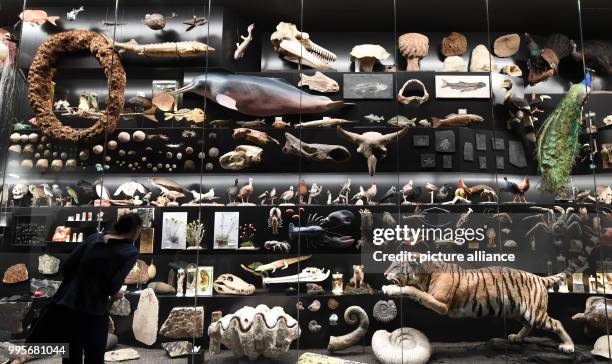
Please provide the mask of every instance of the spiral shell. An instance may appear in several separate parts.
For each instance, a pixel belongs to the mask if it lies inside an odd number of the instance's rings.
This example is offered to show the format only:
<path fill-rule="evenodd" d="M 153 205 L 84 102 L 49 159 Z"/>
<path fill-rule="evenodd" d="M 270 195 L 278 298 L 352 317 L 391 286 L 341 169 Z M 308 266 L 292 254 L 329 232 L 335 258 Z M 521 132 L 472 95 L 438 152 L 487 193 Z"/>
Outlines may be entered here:
<path fill-rule="evenodd" d="M 396 318 L 397 314 L 397 308 L 395 302 L 391 300 L 386 301 L 380 300 L 374 305 L 373 311 L 373 315 L 376 320 L 385 323 L 389 322 Z"/>
<path fill-rule="evenodd" d="M 413 328 L 403 327 L 391 332 L 384 330 L 379 330 L 375 332 L 372 338 L 372 351 L 380 363 L 385 364 L 423 364 L 427 362 L 431 354 L 431 346 L 427 337 L 421 332 Z"/>

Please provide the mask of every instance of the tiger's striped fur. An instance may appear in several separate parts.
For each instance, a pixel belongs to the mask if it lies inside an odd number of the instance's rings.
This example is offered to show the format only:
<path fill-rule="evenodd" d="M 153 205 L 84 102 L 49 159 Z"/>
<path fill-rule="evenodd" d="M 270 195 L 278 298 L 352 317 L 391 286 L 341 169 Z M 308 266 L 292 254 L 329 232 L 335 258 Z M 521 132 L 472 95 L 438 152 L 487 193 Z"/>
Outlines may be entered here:
<path fill-rule="evenodd" d="M 558 348 L 565 352 L 573 352 L 574 344 L 560 322 L 547 315 L 548 288 L 561 281 L 565 274 L 563 273 L 547 277 L 541 277 L 531 273 L 506 267 L 491 267 L 476 269 L 463 269 L 455 264 L 439 262 L 428 262 L 421 263 L 415 262 L 394 262 L 385 273 L 386 277 L 397 284 L 390 286 L 383 286 L 383 292 L 390 294 L 404 294 L 438 313 L 455 318 L 471 317 L 476 318 L 488 316 L 503 317 L 523 322 L 523 327 L 518 334 L 509 335 L 510 341 L 520 341 L 534 328 L 543 329 L 557 333 L 563 342 Z"/>

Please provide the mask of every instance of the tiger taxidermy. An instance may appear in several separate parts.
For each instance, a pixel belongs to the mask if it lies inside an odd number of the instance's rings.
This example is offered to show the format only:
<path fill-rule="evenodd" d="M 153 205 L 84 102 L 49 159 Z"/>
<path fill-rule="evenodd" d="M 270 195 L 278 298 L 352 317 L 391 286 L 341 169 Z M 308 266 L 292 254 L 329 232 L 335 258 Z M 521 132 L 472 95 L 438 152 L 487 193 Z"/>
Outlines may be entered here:
<path fill-rule="evenodd" d="M 548 294 L 547 289 L 565 278 L 565 273 L 547 277 L 542 277 L 523 271 L 500 266 L 475 269 L 464 269 L 455 264 L 440 262 L 427 262 L 419 263 L 419 254 L 413 253 L 416 258 L 416 262 L 393 262 L 385 273 L 386 278 L 396 284 L 382 286 L 383 293 L 390 295 L 404 295 L 441 315 L 447 315 L 453 318 L 477 318 L 488 316 L 505 317 L 521 321 L 524 327 L 517 333 L 508 336 L 509 341 L 518 342 L 528 335 L 533 328 L 542 329 L 556 333 L 563 341 L 558 347 L 560 351 L 568 353 L 574 351 L 574 343 L 559 321 L 547 315 Z"/>

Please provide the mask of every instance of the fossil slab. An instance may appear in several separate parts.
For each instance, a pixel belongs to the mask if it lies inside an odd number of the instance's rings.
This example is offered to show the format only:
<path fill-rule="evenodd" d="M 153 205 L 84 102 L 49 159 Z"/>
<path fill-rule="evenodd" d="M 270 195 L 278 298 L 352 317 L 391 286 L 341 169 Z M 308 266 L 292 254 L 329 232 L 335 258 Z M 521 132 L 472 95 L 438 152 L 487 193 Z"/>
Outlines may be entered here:
<path fill-rule="evenodd" d="M 393 99 L 393 74 L 343 74 L 343 99 Z"/>
<path fill-rule="evenodd" d="M 109 314 L 117 316 L 129 316 L 131 313 L 131 305 L 128 299 L 124 297 L 122 297 L 122 298 L 115 301 L 113 303 L 109 311 Z"/>
<path fill-rule="evenodd" d="M 38 270 L 40 273 L 50 275 L 55 274 L 59 271 L 60 259 L 56 257 L 46 254 L 44 254 L 38 257 Z"/>
<path fill-rule="evenodd" d="M 465 142 L 464 144 L 463 153 L 463 157 L 465 161 L 473 161 L 474 159 L 474 147 L 472 142 Z"/>
<path fill-rule="evenodd" d="M 496 168 L 499 170 L 503 170 L 505 167 L 505 163 L 504 156 L 502 155 L 497 155 L 496 158 Z"/>
<path fill-rule="evenodd" d="M 141 293 L 137 308 L 134 313 L 132 327 L 136 340 L 147 345 L 153 345 L 157 339 L 158 316 L 159 310 L 159 303 L 152 288 L 146 288 Z"/>
<path fill-rule="evenodd" d="M 421 167 L 424 168 L 435 168 L 436 164 L 436 161 L 435 154 L 425 153 L 427 154 L 422 154 L 420 155 L 421 159 Z"/>
<path fill-rule="evenodd" d="M 123 348 L 125 349 L 120 349 L 112 351 L 109 351 L 104 354 L 104 361 L 112 362 L 116 362 L 136 359 L 141 358 L 139 354 L 135 349 L 129 348 Z"/>
<path fill-rule="evenodd" d="M 444 131 L 435 131 L 435 147 L 437 152 L 450 153 L 455 153 L 455 135 L 454 131 L 450 130 L 446 130 Z"/>
<path fill-rule="evenodd" d="M 171 358 L 176 358 L 183 357 L 189 355 L 193 352 L 193 346 L 191 342 L 187 341 L 175 341 L 173 342 L 168 342 L 162 343 L 162 347 L 167 353 Z"/>
<path fill-rule="evenodd" d="M 199 337 L 203 337 L 204 313 L 204 308 L 201 306 L 197 307 L 174 307 L 160 329 L 159 334 L 169 338 L 178 338 Z"/>
<path fill-rule="evenodd" d="M 527 163 L 526 158 L 522 142 L 509 140 L 508 142 L 509 156 L 509 163 L 514 166 L 520 168 L 527 167 Z"/>
<path fill-rule="evenodd" d="M 475 135 L 476 139 L 476 150 L 481 151 L 486 151 L 487 149 L 487 135 L 485 134 L 480 134 L 478 133 Z"/>
<path fill-rule="evenodd" d="M 3 277 L 3 283 L 10 284 L 22 282 L 28 280 L 28 271 L 24 263 L 20 263 L 7 268 Z"/>

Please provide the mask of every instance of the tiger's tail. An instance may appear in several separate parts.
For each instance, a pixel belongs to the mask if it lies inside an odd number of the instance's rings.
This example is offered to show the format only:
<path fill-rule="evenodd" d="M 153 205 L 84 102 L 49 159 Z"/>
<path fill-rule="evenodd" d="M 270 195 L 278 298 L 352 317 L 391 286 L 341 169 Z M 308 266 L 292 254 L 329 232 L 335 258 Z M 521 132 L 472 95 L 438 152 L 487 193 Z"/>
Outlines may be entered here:
<path fill-rule="evenodd" d="M 560 273 L 555 275 L 544 277 L 539 277 L 542 282 L 546 288 L 549 288 L 558 283 L 564 278 L 568 275 L 565 273 Z"/>

